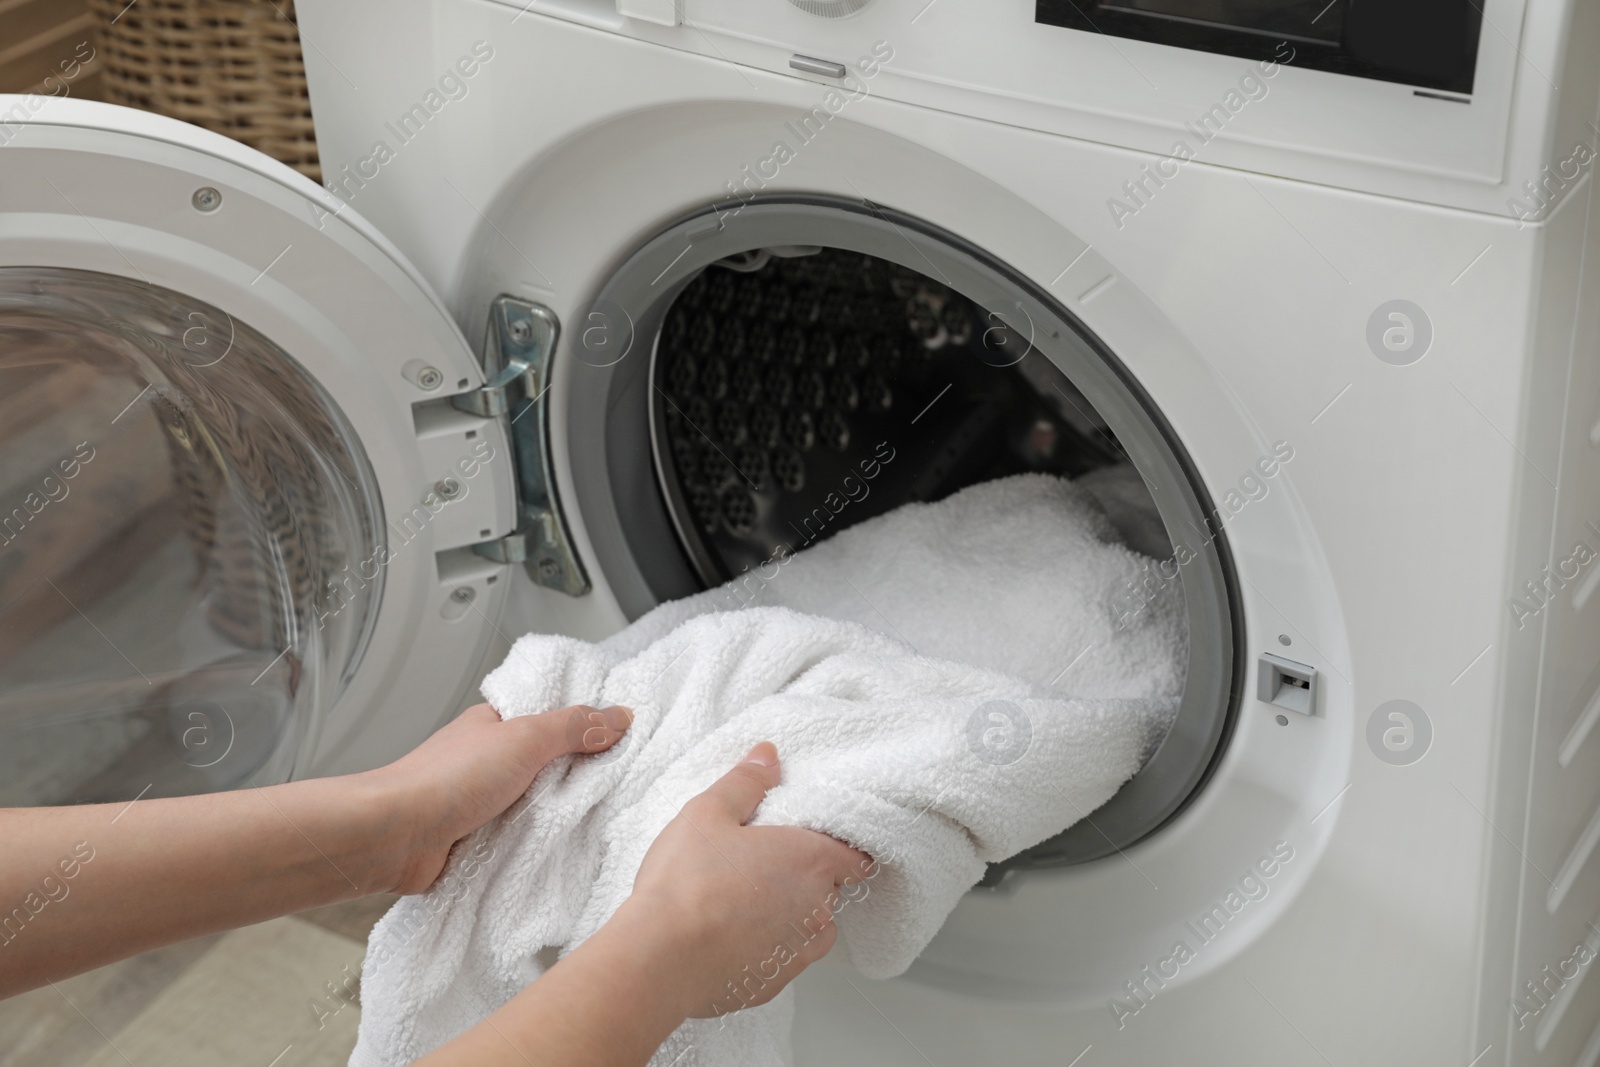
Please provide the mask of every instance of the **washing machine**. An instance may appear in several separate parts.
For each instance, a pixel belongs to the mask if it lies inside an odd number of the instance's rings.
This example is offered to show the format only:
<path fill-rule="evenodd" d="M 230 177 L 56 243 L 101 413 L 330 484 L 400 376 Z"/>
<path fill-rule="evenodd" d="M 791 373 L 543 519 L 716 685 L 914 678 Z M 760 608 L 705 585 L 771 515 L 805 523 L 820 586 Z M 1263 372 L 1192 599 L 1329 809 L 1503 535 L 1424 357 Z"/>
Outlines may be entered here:
<path fill-rule="evenodd" d="M 370 767 L 406 751 L 463 704 L 514 636 L 532 630 L 600 639 L 664 600 L 729 580 L 754 590 L 795 550 L 886 509 L 1026 469 L 1107 480 L 1152 564 L 1115 601 L 1129 615 L 1178 582 L 1190 626 L 1188 677 L 1176 724 L 1150 761 L 1102 810 L 987 875 L 903 978 L 871 982 L 825 960 L 798 981 L 795 1063 L 1564 1065 L 1600 1063 L 1600 730 L 1600 299 L 1592 260 L 1600 11 L 1572 0 L 1397 1 L 1051 0 L 974 5 L 945 0 L 417 0 L 308 3 L 299 12 L 322 160 L 323 188 L 234 143 L 168 120 L 74 100 L 0 98 L 0 366 L 5 374 L 0 528 L 0 758 L 8 803 L 52 803 L 204 791 Z"/>

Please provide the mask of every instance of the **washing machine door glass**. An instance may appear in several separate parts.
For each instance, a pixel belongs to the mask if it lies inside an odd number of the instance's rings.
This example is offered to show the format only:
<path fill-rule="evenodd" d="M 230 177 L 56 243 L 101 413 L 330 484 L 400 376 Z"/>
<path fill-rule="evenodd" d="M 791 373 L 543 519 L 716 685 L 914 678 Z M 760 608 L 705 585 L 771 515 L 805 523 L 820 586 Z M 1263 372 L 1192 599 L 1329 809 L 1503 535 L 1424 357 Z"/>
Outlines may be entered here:
<path fill-rule="evenodd" d="M 0 184 L 0 805 L 80 803 L 201 792 L 374 766 L 409 751 L 461 705 L 493 636 L 506 568 L 473 551 L 517 532 L 516 492 L 506 419 L 460 408 L 486 385 L 482 366 L 445 306 L 404 256 L 345 202 L 274 160 L 218 135 L 143 112 L 84 101 L 0 97 L 6 180 Z"/>
<path fill-rule="evenodd" d="M 374 477 L 349 423 L 306 370 L 268 338 L 207 303 L 143 282 L 85 270 L 0 267 L 0 720 L 0 805 L 70 802 L 212 790 L 257 777 L 286 778 L 314 710 L 336 700 L 364 650 L 381 599 L 382 573 L 359 585 L 337 581 L 348 565 L 375 555 L 382 522 Z"/>

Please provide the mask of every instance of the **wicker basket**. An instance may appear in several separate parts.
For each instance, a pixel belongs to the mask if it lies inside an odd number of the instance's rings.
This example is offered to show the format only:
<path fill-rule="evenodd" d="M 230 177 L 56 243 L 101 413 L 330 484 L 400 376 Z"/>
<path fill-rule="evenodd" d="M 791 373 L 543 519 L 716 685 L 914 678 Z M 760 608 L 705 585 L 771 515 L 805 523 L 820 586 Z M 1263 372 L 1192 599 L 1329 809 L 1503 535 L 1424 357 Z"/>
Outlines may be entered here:
<path fill-rule="evenodd" d="M 105 100 L 175 117 L 229 136 L 273 156 L 320 182 L 321 178 L 293 0 L 136 0 L 89 0 L 100 21 Z"/>

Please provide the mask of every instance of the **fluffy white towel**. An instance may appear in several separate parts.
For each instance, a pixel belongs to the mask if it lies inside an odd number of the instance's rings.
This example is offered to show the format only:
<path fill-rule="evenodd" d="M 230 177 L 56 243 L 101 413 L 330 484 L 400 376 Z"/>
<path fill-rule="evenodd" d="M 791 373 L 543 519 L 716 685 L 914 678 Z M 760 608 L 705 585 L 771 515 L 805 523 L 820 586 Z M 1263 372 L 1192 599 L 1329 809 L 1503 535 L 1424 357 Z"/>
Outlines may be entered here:
<path fill-rule="evenodd" d="M 373 931 L 362 982 L 363 1013 L 352 1067 L 404 1064 L 479 1021 L 597 929 L 628 894 L 643 853 L 681 804 L 720 776 L 759 739 L 779 743 L 784 780 L 762 803 L 756 821 L 823 829 L 881 861 L 864 897 L 843 906 L 837 952 L 867 976 L 887 977 L 905 969 L 987 865 L 1041 841 L 1099 806 L 1135 771 L 1170 723 L 1183 676 L 1184 630 L 1176 589 L 1166 589 L 1130 620 L 1114 604 L 1147 562 L 1124 547 L 1088 491 L 1045 476 L 1022 476 L 973 487 L 937 504 L 909 506 L 856 527 L 739 583 L 657 609 L 602 646 L 542 634 L 525 636 L 482 686 L 502 715 L 530 714 L 572 703 L 629 705 L 637 718 L 622 742 L 607 754 L 558 760 L 536 779 L 527 801 L 459 846 L 439 886 L 398 903 Z M 676 1067 L 781 1064 L 792 1010 L 787 993 L 768 1006 L 681 1027 L 652 1062 Z M 727 600 L 735 587 L 769 605 L 731 612 Z"/>
<path fill-rule="evenodd" d="M 690 617 L 751 606 L 781 606 L 809 614 L 850 621 L 905 642 L 920 654 L 1002 671 L 1060 694 L 1101 697 L 1178 698 L 1185 675 L 1187 634 L 1179 582 L 1165 582 L 1150 590 L 1146 559 L 1122 543 L 1143 543 L 1153 553 L 1171 555 L 1152 505 L 1135 503 L 1143 484 L 1131 465 L 1120 464 L 1072 481 L 1040 474 L 1019 475 L 975 485 L 934 504 L 910 504 L 791 555 L 780 554 L 720 587 L 659 606 L 601 645 L 619 659 L 638 653 Z M 1141 608 L 1133 625 L 1122 622 L 1130 607 Z"/>

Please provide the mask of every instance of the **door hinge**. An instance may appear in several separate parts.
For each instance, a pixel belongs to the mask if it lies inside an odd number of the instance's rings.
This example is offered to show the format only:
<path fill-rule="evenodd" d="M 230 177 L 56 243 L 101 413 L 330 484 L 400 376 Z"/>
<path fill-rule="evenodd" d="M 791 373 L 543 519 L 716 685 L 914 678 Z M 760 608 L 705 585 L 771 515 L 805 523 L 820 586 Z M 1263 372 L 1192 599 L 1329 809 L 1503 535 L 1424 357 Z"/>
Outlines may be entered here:
<path fill-rule="evenodd" d="M 483 358 L 487 381 L 482 387 L 450 398 L 455 407 L 479 416 L 505 419 L 512 445 L 517 492 L 516 527 L 510 534 L 472 546 L 475 553 L 496 562 L 525 565 L 531 578 L 539 584 L 578 597 L 591 589 L 584 568 L 576 555 L 559 506 L 551 461 L 547 411 L 550 362 L 559 336 L 559 321 L 548 308 L 504 294 L 492 301 Z"/>

